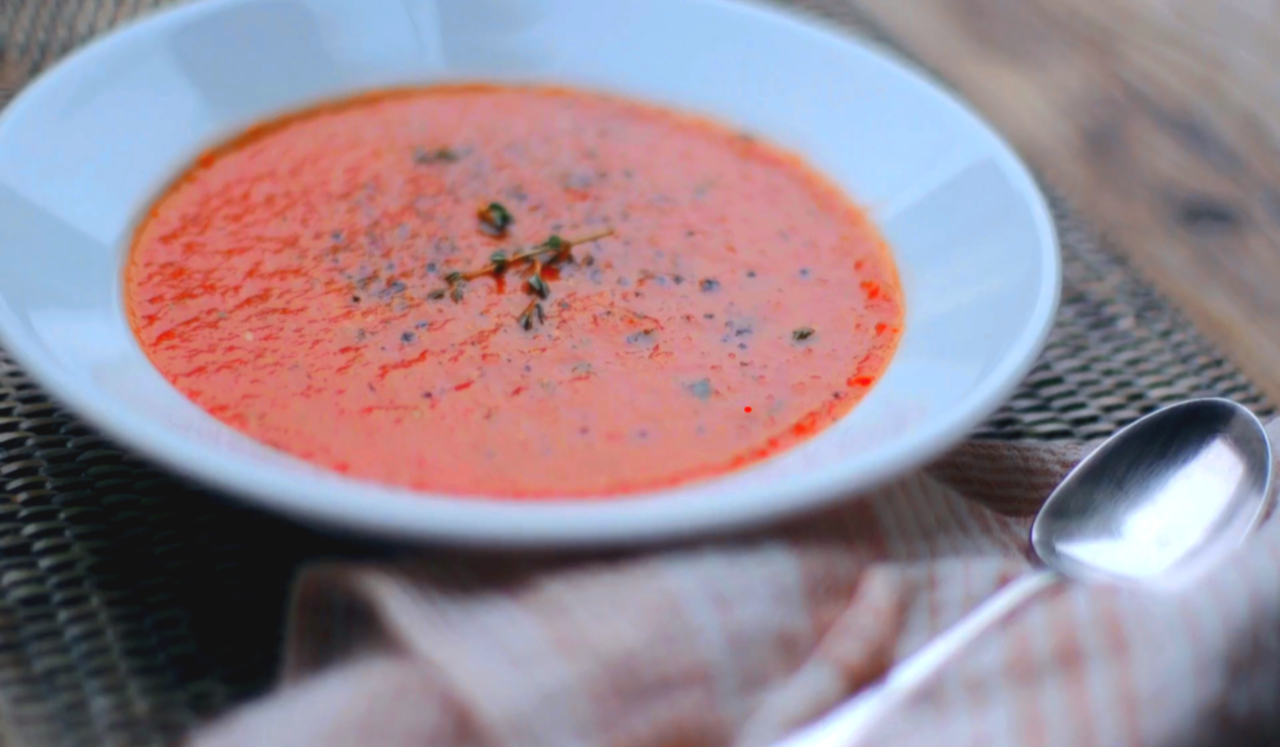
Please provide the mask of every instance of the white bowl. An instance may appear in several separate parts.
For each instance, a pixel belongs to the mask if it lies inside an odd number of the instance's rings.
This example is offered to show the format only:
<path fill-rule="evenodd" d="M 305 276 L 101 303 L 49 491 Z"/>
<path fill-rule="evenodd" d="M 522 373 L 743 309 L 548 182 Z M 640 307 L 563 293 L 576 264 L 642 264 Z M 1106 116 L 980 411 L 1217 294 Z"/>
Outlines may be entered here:
<path fill-rule="evenodd" d="M 0 342 L 49 392 L 108 435 L 144 456 L 254 503 L 310 521 L 397 537 L 512 546 L 621 543 L 744 526 L 850 497 L 938 456 L 997 408 L 1029 370 L 1053 321 L 1059 290 L 1060 266 L 1053 223 L 1032 177 L 1008 147 L 975 115 L 915 71 L 854 39 L 765 8 L 717 0 L 208 0 L 153 16 L 97 41 L 64 61 L 24 91 L 0 118 Z M 272 114 L 363 89 L 455 79 L 556 82 L 615 92 L 729 120 L 803 154 L 870 211 L 892 245 L 906 297 L 906 326 L 899 350 L 881 381 L 852 413 L 814 439 L 775 458 L 724 477 L 646 494 L 596 501 L 509 502 L 418 493 L 342 477 L 265 447 L 225 427 L 180 395 L 150 364 L 129 330 L 122 307 L 122 265 L 135 223 L 160 189 L 202 149 Z"/>

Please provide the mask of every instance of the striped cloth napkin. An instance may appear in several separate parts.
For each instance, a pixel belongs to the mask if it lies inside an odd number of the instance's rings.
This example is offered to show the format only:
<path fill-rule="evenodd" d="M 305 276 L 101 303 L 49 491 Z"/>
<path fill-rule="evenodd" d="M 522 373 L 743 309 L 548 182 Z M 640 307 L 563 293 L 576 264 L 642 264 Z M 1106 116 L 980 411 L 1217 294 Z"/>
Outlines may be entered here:
<path fill-rule="evenodd" d="M 622 747 L 719 746 L 764 747 L 857 691 L 1026 569 L 1029 516 L 1083 451 L 1081 447 L 973 442 L 930 469 L 841 507 L 765 533 L 648 553 L 583 559 L 439 555 L 394 565 L 312 566 L 298 579 L 279 690 L 202 729 L 189 739 L 197 747 L 252 745 L 325 747 L 343 745 Z M 1095 585 L 1065 585 L 1027 606 L 965 654 L 875 731 L 865 744 L 901 747 L 978 746 L 1244 745 L 1280 740 L 1280 523 L 1268 521 L 1248 544 L 1188 589 L 1153 591 Z"/>

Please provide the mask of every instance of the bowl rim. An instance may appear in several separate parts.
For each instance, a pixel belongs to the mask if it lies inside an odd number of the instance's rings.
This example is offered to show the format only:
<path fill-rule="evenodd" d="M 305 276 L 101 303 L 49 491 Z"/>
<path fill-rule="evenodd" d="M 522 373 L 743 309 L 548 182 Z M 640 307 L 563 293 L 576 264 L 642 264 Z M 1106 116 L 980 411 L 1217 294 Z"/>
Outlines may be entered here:
<path fill-rule="evenodd" d="M 733 502 L 705 501 L 669 504 L 670 488 L 605 500 L 508 501 L 425 493 L 324 472 L 302 482 L 269 466 L 249 466 L 239 457 L 215 453 L 171 437 L 173 430 L 79 386 L 22 326 L 6 298 L 0 297 L 0 345 L 52 398 L 119 445 L 170 471 L 259 507 L 335 531 L 409 541 L 510 549 L 597 547 L 644 544 L 735 531 L 781 517 L 806 513 L 856 493 L 864 493 L 935 459 L 958 442 L 1010 396 L 1032 368 L 1052 329 L 1060 298 L 1062 275 L 1059 239 L 1049 206 L 1033 175 L 999 131 L 937 79 L 892 50 L 807 13 L 795 14 L 752 0 L 684 0 L 729 12 L 755 15 L 758 19 L 849 46 L 895 68 L 907 81 L 969 121 L 991 142 L 990 157 L 1001 165 L 1032 214 L 1041 263 L 1034 309 L 1009 351 L 948 416 L 932 419 L 870 464 L 844 463 L 737 496 Z M 29 92 L 144 34 L 234 6 L 263 0 L 209 0 L 149 12 L 95 39 L 33 78 L 0 113 L 0 137 L 31 103 Z M 378 494 L 354 496 L 356 491 Z"/>

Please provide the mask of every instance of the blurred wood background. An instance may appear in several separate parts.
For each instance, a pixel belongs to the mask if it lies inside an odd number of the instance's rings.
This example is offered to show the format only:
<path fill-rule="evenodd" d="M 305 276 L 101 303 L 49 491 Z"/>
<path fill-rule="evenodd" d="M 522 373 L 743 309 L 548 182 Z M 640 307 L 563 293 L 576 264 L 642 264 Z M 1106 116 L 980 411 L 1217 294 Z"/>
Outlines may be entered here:
<path fill-rule="evenodd" d="M 1280 0 L 848 0 L 956 86 L 1079 208 L 1114 239 L 1119 249 L 1275 400 L 1280 400 Z"/>

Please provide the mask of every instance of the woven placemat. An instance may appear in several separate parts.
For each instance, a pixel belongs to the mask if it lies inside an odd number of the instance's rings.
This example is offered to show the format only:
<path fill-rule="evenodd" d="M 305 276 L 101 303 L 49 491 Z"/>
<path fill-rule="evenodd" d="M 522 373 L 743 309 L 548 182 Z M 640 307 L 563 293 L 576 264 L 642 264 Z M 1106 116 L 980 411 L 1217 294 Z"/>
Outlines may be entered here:
<path fill-rule="evenodd" d="M 298 562 L 319 555 L 367 555 L 372 549 L 326 537 L 220 499 L 171 478 L 110 445 L 48 399 L 13 363 L 0 355 L 0 715 L 9 744 L 167 744 L 192 724 L 266 688 L 275 669 L 287 583 Z M 1060 201 L 1054 201 L 1065 261 L 1064 293 L 1057 326 L 1045 354 L 1017 395 L 979 430 L 978 437 L 1009 439 L 1083 439 L 1101 436 L 1163 404 L 1196 395 L 1225 395 L 1268 415 L 1272 408 L 1254 387 Z M 81 42 L 163 0 L 0 0 L 0 105 L 35 74 Z M 836 21 L 876 34 L 841 0 L 804 0 L 802 4 Z"/>

